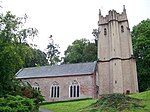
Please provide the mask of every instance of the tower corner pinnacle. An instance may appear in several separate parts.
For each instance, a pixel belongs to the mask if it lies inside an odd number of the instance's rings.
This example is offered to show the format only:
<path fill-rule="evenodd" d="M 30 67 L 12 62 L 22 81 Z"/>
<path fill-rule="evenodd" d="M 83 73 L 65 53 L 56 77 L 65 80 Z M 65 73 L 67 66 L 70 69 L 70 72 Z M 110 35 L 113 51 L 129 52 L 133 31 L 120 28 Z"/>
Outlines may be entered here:
<path fill-rule="evenodd" d="M 125 12 L 126 11 L 125 6 L 124 4 L 123 6 L 123 11 Z"/>
<path fill-rule="evenodd" d="M 101 15 L 101 9 L 99 9 L 99 15 Z"/>

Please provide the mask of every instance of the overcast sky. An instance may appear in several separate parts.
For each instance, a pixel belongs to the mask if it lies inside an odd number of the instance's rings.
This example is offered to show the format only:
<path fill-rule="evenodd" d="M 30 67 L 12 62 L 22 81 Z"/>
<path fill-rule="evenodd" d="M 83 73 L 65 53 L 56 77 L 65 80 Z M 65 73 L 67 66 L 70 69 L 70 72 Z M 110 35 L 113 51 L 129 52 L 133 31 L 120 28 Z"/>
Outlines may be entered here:
<path fill-rule="evenodd" d="M 123 5 L 125 5 L 129 22 L 130 27 L 132 30 L 132 27 L 140 22 L 145 19 L 150 18 L 150 0 L 2 0 L 2 7 L 1 12 L 10 11 L 14 14 L 18 16 L 22 16 L 26 13 L 27 14 L 29 18 L 27 22 L 27 26 L 34 27 L 38 29 L 39 30 L 39 34 L 37 38 L 35 39 L 34 43 L 38 45 L 38 47 L 42 50 L 44 50 L 48 44 L 48 39 L 49 35 L 53 35 L 53 37 L 55 41 L 55 43 L 59 44 L 61 51 L 62 55 L 67 48 L 75 39 L 86 38 L 90 40 L 93 40 L 94 38 L 91 33 L 93 29 L 98 28 L 97 24 L 98 20 L 98 17 L 99 9 L 101 9 L 102 16 L 108 14 L 108 11 L 114 9 L 118 12 L 121 13 L 123 10 Z"/>

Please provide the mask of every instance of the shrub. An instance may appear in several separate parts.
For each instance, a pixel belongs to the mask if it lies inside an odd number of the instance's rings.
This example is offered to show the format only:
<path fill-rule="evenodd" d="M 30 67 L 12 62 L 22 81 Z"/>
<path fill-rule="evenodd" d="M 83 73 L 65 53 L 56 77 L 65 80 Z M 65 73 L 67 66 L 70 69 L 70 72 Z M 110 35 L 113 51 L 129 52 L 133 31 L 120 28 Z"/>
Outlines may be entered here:
<path fill-rule="evenodd" d="M 39 108 L 39 102 L 40 104 L 43 100 L 44 102 L 44 97 L 42 96 L 40 91 L 36 90 L 34 90 L 29 86 L 23 86 L 22 89 L 22 94 L 21 92 L 22 96 L 24 96 L 28 98 L 33 99 L 33 100 L 35 104 L 37 109 Z"/>
<path fill-rule="evenodd" d="M 0 112 L 38 112 L 38 109 L 37 111 L 36 106 L 33 100 L 28 98 L 22 97 L 18 95 L 17 96 L 7 95 L 3 96 L 5 97 L 0 98 Z"/>

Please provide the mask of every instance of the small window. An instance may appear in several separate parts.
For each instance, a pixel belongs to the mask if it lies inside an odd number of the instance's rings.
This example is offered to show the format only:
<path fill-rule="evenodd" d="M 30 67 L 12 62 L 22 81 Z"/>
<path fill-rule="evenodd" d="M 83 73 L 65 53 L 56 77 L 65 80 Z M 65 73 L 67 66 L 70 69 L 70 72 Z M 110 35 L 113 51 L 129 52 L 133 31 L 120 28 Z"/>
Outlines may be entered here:
<path fill-rule="evenodd" d="M 39 91 L 40 90 L 39 85 L 39 84 L 35 82 L 33 86 L 32 87 L 33 90 L 35 90 Z"/>
<path fill-rule="evenodd" d="M 105 27 L 104 30 L 104 35 L 107 35 L 107 31 Z"/>
<path fill-rule="evenodd" d="M 59 97 L 59 93 L 60 89 L 59 85 L 56 81 L 54 82 L 53 83 L 51 87 L 51 98 L 58 98 Z"/>
<path fill-rule="evenodd" d="M 124 28 L 122 24 L 121 27 L 121 32 L 124 32 Z"/>
<path fill-rule="evenodd" d="M 69 90 L 70 88 L 70 97 L 79 97 L 80 89 L 80 87 L 77 81 L 74 80 L 70 86 Z"/>

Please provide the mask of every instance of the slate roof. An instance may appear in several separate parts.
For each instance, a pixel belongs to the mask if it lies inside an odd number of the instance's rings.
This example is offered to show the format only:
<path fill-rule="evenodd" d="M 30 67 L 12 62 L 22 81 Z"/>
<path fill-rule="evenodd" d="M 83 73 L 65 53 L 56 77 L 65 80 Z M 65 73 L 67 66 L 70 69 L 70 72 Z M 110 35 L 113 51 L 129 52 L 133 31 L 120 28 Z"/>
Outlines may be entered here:
<path fill-rule="evenodd" d="M 95 72 L 96 62 L 87 62 L 89 63 L 84 63 L 68 64 L 59 65 L 51 66 L 46 66 L 36 67 L 24 68 L 20 70 L 16 73 L 16 78 L 20 79 L 25 78 L 31 78 L 42 77 L 57 76 L 64 76 L 77 75 L 92 74 Z"/>

